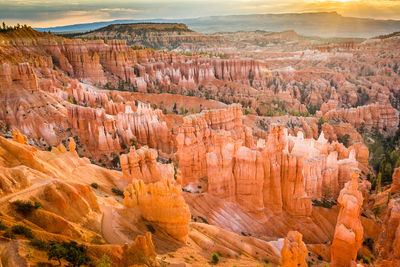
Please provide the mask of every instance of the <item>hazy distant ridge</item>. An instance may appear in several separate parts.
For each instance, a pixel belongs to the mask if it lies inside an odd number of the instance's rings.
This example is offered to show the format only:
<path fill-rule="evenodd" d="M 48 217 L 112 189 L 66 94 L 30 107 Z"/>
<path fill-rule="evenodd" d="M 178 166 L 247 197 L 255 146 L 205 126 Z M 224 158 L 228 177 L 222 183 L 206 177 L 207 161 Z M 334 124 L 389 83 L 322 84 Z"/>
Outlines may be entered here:
<path fill-rule="evenodd" d="M 43 31 L 64 32 L 88 31 L 107 26 L 111 24 L 132 23 L 148 22 L 167 23 L 184 23 L 193 30 L 204 33 L 226 32 L 243 30 L 247 31 L 260 30 L 277 32 L 288 30 L 293 30 L 302 35 L 328 37 L 338 36 L 343 37 L 361 37 L 366 38 L 391 33 L 400 30 L 400 20 L 382 20 L 348 17 L 344 17 L 334 12 L 320 12 L 318 13 L 299 13 L 277 14 L 263 14 L 241 15 L 219 16 L 205 17 L 186 19 L 174 19 L 128 20 L 118 20 L 106 22 L 99 22 L 47 28 L 38 28 L 37 30 Z"/>

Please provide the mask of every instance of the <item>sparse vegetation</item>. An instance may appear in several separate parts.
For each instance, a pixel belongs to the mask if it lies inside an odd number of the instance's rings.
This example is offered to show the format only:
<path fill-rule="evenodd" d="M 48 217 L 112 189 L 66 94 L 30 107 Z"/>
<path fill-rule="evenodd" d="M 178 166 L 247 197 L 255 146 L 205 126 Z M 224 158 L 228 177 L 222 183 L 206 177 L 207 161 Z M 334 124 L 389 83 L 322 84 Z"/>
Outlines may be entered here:
<path fill-rule="evenodd" d="M 367 238 L 363 241 L 363 245 L 368 247 L 371 251 L 373 250 L 374 240 L 371 238 Z"/>
<path fill-rule="evenodd" d="M 135 147 L 136 150 L 138 148 L 138 144 L 136 139 L 131 138 L 130 141 L 131 146 Z"/>
<path fill-rule="evenodd" d="M 73 241 L 69 242 L 51 242 L 48 251 L 47 249 L 48 260 L 57 260 L 61 266 L 61 259 L 64 259 L 69 262 L 71 266 L 76 267 L 86 264 L 90 262 L 90 258 L 86 254 L 87 249 L 85 245 L 81 244 L 80 244 Z"/>
<path fill-rule="evenodd" d="M 11 230 L 13 234 L 19 235 L 23 235 L 27 238 L 29 239 L 33 239 L 33 237 L 34 237 L 32 232 L 31 229 L 23 225 L 17 224 L 19 225 L 16 225 L 12 226 Z"/>
<path fill-rule="evenodd" d="M 3 235 L 5 237 L 11 239 L 15 239 L 15 235 L 13 233 L 10 229 L 7 229 Z"/>
<path fill-rule="evenodd" d="M 123 193 L 124 192 L 117 188 L 112 188 L 112 191 L 115 195 L 120 196 L 124 196 Z"/>
<path fill-rule="evenodd" d="M 99 189 L 97 188 L 99 187 L 97 183 L 91 183 L 91 187 L 95 189 Z"/>
<path fill-rule="evenodd" d="M 47 242 L 37 239 L 32 239 L 29 244 L 33 247 L 34 247 L 39 250 L 46 251 L 49 249 L 49 244 Z"/>
<path fill-rule="evenodd" d="M 31 214 L 31 212 L 41 207 L 42 206 L 40 202 L 37 202 L 37 201 L 33 203 L 30 201 L 17 200 L 11 203 L 16 207 L 17 212 L 21 213 L 22 215 L 27 216 Z"/>
<path fill-rule="evenodd" d="M 111 162 L 112 166 L 116 168 L 117 167 L 119 167 L 120 163 L 120 159 L 119 155 L 114 152 L 111 152 L 111 155 L 110 155 L 112 158 Z"/>
<path fill-rule="evenodd" d="M 0 223 L 0 231 L 5 230 L 8 228 L 1 220 Z"/>
<path fill-rule="evenodd" d="M 336 201 L 329 200 L 325 198 L 320 199 L 322 200 L 312 200 L 312 205 L 315 206 L 320 206 L 325 208 L 329 208 L 329 209 L 338 204 L 337 203 Z"/>
<path fill-rule="evenodd" d="M 31 27 L 26 25 L 22 25 L 18 24 L 14 26 L 10 26 L 5 24 L 5 22 L 3 22 L 2 25 L 2 27 L 0 27 L 0 33 L 5 33 L 21 29 L 31 29 Z"/>
<path fill-rule="evenodd" d="M 392 182 L 392 176 L 395 168 L 400 167 L 400 127 L 394 136 L 383 137 L 383 134 L 376 130 L 373 134 L 363 134 L 364 140 L 370 152 L 371 156 L 369 160 L 369 163 L 373 168 L 376 172 L 376 176 L 370 176 L 369 181 L 371 182 L 372 186 L 371 190 L 375 190 Z"/>
<path fill-rule="evenodd" d="M 218 264 L 220 260 L 220 255 L 217 253 L 213 253 L 212 256 L 212 261 L 214 264 Z"/>
<path fill-rule="evenodd" d="M 341 143 L 347 148 L 350 146 L 350 135 L 348 134 L 344 134 L 342 137 L 338 137 L 338 141 Z"/>
<path fill-rule="evenodd" d="M 108 255 L 106 254 L 104 254 L 99 260 L 97 263 L 96 267 L 111 267 L 112 265 L 112 261 Z"/>

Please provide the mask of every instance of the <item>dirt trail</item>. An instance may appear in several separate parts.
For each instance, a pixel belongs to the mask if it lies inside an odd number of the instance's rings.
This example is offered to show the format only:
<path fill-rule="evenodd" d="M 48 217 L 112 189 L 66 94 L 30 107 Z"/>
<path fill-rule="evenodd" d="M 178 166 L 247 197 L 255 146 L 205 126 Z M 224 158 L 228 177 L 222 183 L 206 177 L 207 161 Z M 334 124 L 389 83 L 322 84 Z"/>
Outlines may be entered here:
<path fill-rule="evenodd" d="M 107 206 L 103 206 L 103 214 L 101 222 L 101 229 L 103 237 L 107 243 L 114 244 L 123 245 L 126 243 L 130 243 L 131 241 L 123 235 L 117 230 L 115 224 L 116 224 L 115 213 L 114 215 L 115 211 L 114 212 L 113 207 Z"/>

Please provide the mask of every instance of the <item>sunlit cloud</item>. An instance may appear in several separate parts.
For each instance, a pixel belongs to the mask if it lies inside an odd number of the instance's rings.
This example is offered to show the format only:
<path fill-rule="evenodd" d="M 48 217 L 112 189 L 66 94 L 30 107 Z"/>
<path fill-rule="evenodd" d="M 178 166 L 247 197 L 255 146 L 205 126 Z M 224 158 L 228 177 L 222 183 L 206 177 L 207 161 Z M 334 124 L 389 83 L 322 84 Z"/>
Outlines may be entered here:
<path fill-rule="evenodd" d="M 101 9 L 100 10 L 100 11 L 104 11 L 109 12 L 107 11 L 114 12 L 140 12 L 140 10 L 136 10 L 131 8 L 103 8 Z"/>

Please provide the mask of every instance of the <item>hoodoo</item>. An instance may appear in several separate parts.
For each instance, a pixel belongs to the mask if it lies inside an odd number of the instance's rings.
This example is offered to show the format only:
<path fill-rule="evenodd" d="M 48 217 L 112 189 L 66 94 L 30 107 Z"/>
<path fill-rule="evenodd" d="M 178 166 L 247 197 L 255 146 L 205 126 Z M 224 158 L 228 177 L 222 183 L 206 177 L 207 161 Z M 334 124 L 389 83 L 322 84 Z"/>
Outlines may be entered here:
<path fill-rule="evenodd" d="M 186 23 L 100 23 L 68 26 L 69 32 L 40 32 L 28 26 L 0 26 L 0 243 L 1 265 L 8 266 L 188 266 L 383 266 L 400 266 L 400 144 L 399 137 L 400 39 L 397 33 L 365 39 L 355 35 L 359 26 L 382 32 L 399 24 L 394 20 L 375 20 L 347 18 L 333 12 L 326 13 L 287 14 L 236 16 L 185 19 Z M 94 16 L 141 12 L 140 6 L 125 8 L 122 3 L 118 8 L 103 8 Z M 330 37 L 303 34 L 317 28 L 332 29 L 325 21 L 335 21 L 337 32 L 326 32 Z M 0 2 L 0 13 L 11 8 Z M 297 28 L 286 31 L 288 21 Z"/>

